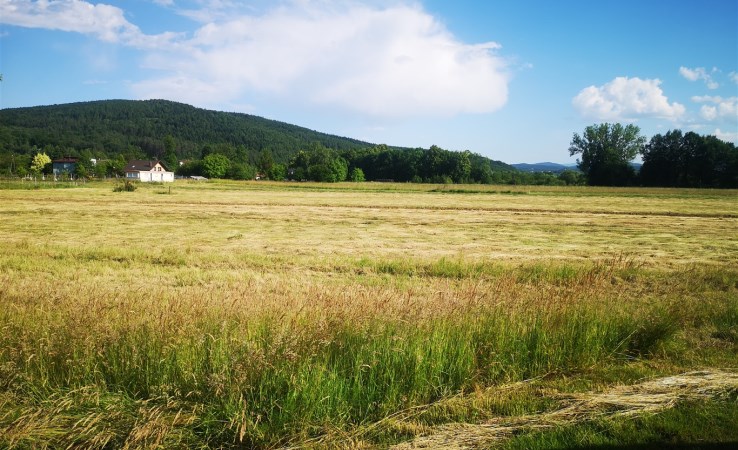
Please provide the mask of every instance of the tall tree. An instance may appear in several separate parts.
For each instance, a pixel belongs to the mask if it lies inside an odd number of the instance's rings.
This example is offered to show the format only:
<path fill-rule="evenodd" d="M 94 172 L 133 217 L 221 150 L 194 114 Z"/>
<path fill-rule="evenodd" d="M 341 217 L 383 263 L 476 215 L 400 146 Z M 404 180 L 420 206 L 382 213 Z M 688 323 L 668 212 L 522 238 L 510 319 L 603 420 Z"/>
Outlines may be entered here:
<path fill-rule="evenodd" d="M 471 166 L 470 153 L 468 150 L 463 152 L 456 152 L 452 153 L 453 157 L 453 165 L 451 175 L 454 183 L 468 183 L 471 175 Z"/>
<path fill-rule="evenodd" d="M 261 174 L 268 176 L 274 164 L 274 159 L 272 153 L 269 149 L 263 149 L 259 154 L 258 160 L 257 167 Z"/>
<path fill-rule="evenodd" d="M 665 135 L 658 134 L 652 137 L 643 152 L 643 164 L 640 171 L 640 177 L 642 184 L 649 186 L 685 186 L 686 165 L 691 157 L 692 150 L 688 144 L 691 139 L 685 137 L 680 130 L 668 131 Z"/>
<path fill-rule="evenodd" d="M 164 154 L 162 160 L 167 169 L 171 171 L 175 171 L 179 166 L 178 159 L 176 153 L 176 146 L 174 138 L 172 135 L 166 135 L 164 139 Z"/>
<path fill-rule="evenodd" d="M 642 152 L 646 141 L 645 137 L 640 135 L 640 128 L 632 124 L 627 125 L 603 123 L 586 127 L 582 135 L 574 134 L 569 148 L 570 156 L 581 155 L 581 158 L 577 160 L 578 166 L 586 176 L 589 185 L 605 185 L 614 186 L 631 184 L 635 178 L 635 172 L 630 163 L 638 154 Z"/>
<path fill-rule="evenodd" d="M 206 177 L 211 178 L 224 178 L 231 166 L 231 161 L 224 155 L 216 153 L 213 153 L 203 158 L 202 163 L 203 171 Z"/>

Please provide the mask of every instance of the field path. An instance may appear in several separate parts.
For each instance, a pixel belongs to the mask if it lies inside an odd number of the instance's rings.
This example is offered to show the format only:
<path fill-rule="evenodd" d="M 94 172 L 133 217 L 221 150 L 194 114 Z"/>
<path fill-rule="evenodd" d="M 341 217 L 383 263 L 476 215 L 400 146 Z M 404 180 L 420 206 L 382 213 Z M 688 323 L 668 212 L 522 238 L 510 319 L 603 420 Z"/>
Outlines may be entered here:
<path fill-rule="evenodd" d="M 670 408 L 682 401 L 716 398 L 722 397 L 738 390 L 738 373 L 718 370 L 706 370 L 693 372 L 652 380 L 629 386 L 619 386 L 602 393 L 561 394 L 561 400 L 565 406 L 555 411 L 527 416 L 498 418 L 479 424 L 446 424 L 431 428 L 430 432 L 411 441 L 390 447 L 396 450 L 423 449 L 451 449 L 455 450 L 485 448 L 524 430 L 545 429 L 605 417 L 635 415 L 651 412 L 656 412 Z"/>

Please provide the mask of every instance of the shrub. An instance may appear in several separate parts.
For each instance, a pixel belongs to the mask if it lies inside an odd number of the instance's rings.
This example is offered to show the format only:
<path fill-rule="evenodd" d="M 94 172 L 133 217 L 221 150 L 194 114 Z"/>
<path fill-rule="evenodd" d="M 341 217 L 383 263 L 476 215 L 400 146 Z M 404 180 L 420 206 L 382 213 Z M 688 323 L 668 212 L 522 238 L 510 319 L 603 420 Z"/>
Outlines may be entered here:
<path fill-rule="evenodd" d="M 352 169 L 349 176 L 349 181 L 356 182 L 364 182 L 365 180 L 365 175 L 362 169 L 357 167 Z"/>
<path fill-rule="evenodd" d="M 125 180 L 124 183 L 116 185 L 113 189 L 114 192 L 131 192 L 135 191 L 137 187 L 135 183 L 129 180 Z"/>

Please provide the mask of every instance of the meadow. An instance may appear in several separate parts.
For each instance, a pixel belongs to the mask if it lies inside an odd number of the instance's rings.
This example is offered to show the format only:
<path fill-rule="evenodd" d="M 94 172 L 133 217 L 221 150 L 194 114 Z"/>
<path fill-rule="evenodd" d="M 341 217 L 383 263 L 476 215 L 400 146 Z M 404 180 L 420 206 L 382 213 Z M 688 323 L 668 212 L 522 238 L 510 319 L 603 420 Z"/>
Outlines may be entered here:
<path fill-rule="evenodd" d="M 96 182 L 73 186 L 0 183 L 0 447 L 19 448 L 333 448 L 382 447 L 409 442 L 443 424 L 472 423 L 557 410 L 562 394 L 603 390 L 649 378 L 705 369 L 738 370 L 738 190 L 719 190 L 344 183 L 178 182 L 170 185 L 140 185 L 135 192 L 114 192 L 112 183 Z M 642 441 L 714 439 L 738 443 L 737 390 L 729 390 L 723 397 L 673 404 L 675 412 L 650 428 Z M 617 443 L 620 424 L 557 430 L 559 445 Z M 504 445 L 547 448 L 548 434 L 533 429 Z M 707 409 L 719 420 L 707 420 L 691 411 Z"/>

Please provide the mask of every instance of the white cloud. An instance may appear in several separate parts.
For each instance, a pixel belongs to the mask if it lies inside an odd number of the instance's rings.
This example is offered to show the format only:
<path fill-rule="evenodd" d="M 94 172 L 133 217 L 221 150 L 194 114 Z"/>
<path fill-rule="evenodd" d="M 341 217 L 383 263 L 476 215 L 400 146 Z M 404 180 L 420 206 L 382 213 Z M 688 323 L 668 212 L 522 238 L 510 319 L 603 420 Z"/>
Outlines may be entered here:
<path fill-rule="evenodd" d="M 708 105 L 703 105 L 700 110 L 700 115 L 705 119 L 709 121 L 711 121 L 718 117 L 717 109 L 716 107 Z"/>
<path fill-rule="evenodd" d="M 700 115 L 706 120 L 711 121 L 719 118 L 732 119 L 738 121 L 738 97 L 731 97 L 725 98 L 718 96 L 695 96 L 691 98 L 694 103 L 707 103 L 700 108 Z"/>
<path fill-rule="evenodd" d="M 353 2 L 337 4 L 333 2 L 302 0 L 258 15 L 244 14 L 203 25 L 179 51 L 154 53 L 147 60 L 147 66 L 163 71 L 163 76 L 134 84 L 134 91 L 139 98 L 167 97 L 197 104 L 212 104 L 256 93 L 269 95 L 311 105 L 321 105 L 378 117 L 447 116 L 463 113 L 484 113 L 498 110 L 506 103 L 508 82 L 507 62 L 496 53 L 500 46 L 494 42 L 472 45 L 460 42 L 440 23 L 418 6 L 396 5 L 379 8 Z"/>
<path fill-rule="evenodd" d="M 738 144 L 738 132 L 725 132 L 721 131 L 718 127 L 713 134 L 718 138 L 726 142 L 731 142 L 735 144 Z"/>
<path fill-rule="evenodd" d="M 249 2 L 235 2 L 232 0 L 195 0 L 195 5 L 191 8 L 181 8 L 178 13 L 197 22 L 205 24 L 218 21 L 225 20 L 239 16 L 243 10 L 258 10 L 255 4 L 260 2 L 252 0 Z M 261 0 L 262 2 L 271 3 L 276 3 L 276 0 Z"/>
<path fill-rule="evenodd" d="M 209 107 L 224 104 L 250 104 L 255 96 L 383 118 L 419 116 L 450 116 L 466 113 L 488 113 L 502 108 L 507 101 L 511 62 L 499 55 L 500 45 L 496 43 L 467 44 L 459 40 L 417 3 L 407 3 L 403 0 L 377 0 L 353 1 L 303 0 L 265 1 L 246 4 L 232 0 L 194 0 L 199 10 L 177 11 L 204 22 L 192 35 L 169 33 L 148 36 L 127 19 L 123 10 L 115 6 L 83 0 L 0 0 L 0 22 L 16 26 L 51 29 L 86 34 L 101 40 L 142 49 L 143 67 L 152 76 L 130 84 L 135 96 L 142 98 L 167 98 Z M 151 0 L 156 3 L 176 8 L 172 0 Z"/>
<path fill-rule="evenodd" d="M 679 68 L 679 73 L 685 78 L 690 81 L 703 80 L 708 88 L 709 89 L 717 89 L 720 84 L 713 80 L 712 76 L 708 73 L 706 69 L 702 67 L 691 69 L 683 66 Z M 713 67 L 713 72 L 717 72 L 717 69 Z"/>
<path fill-rule="evenodd" d="M 177 34 L 169 33 L 154 36 L 144 35 L 137 26 L 129 22 L 124 16 L 124 12 L 119 8 L 105 4 L 94 4 L 80 0 L 0 0 L 0 23 L 29 28 L 40 28 L 93 35 L 104 42 L 119 43 L 141 47 L 150 47 L 160 45 L 174 38 Z"/>
<path fill-rule="evenodd" d="M 738 72 L 734 72 L 736 71 L 729 73 L 729 77 L 732 82 L 736 84 L 738 84 Z"/>
<path fill-rule="evenodd" d="M 573 100 L 573 105 L 583 116 L 602 120 L 634 120 L 640 117 L 653 117 L 677 120 L 685 113 L 685 107 L 677 102 L 670 103 L 660 87 L 661 81 L 657 79 L 646 79 L 622 77 L 618 77 L 600 87 L 592 86 L 583 89 Z"/>

